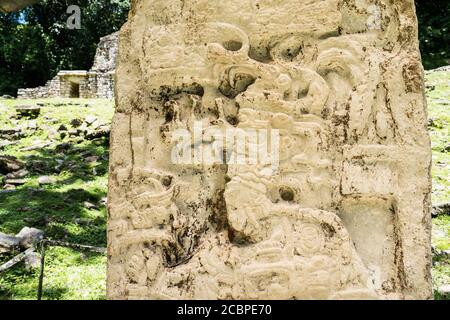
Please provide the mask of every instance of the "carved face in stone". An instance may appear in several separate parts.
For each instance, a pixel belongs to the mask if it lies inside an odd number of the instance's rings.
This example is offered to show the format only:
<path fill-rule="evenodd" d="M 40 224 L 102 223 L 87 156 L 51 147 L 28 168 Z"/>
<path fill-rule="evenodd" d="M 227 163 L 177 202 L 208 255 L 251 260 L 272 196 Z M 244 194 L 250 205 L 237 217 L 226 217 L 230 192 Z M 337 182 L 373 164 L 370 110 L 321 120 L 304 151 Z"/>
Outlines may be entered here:
<path fill-rule="evenodd" d="M 401 37 L 405 29 L 399 15 L 411 16 L 411 12 L 395 13 L 400 9 L 384 0 L 379 13 L 379 29 L 371 30 L 377 21 L 370 19 L 369 0 L 350 4 L 346 1 L 236 0 L 203 0 L 181 1 L 134 1 L 130 20 L 122 31 L 118 72 L 118 107 L 113 132 L 110 187 L 111 206 L 109 271 L 114 280 L 109 289 L 110 297 L 177 299 L 181 298 L 228 299 L 304 299 L 401 297 L 405 288 L 391 291 L 385 288 L 400 287 L 405 274 L 397 272 L 404 261 L 398 261 L 398 219 L 409 215 L 401 203 L 410 197 L 399 191 L 407 180 L 402 170 L 414 171 L 427 161 L 427 151 L 408 164 L 402 163 L 407 157 L 388 158 L 390 153 L 408 154 L 405 144 L 426 145 L 426 132 L 416 131 L 411 123 L 423 121 L 421 112 L 415 112 L 415 121 L 407 120 L 403 111 L 392 107 L 400 100 L 387 92 L 396 92 L 412 105 L 424 106 L 418 91 L 410 94 L 397 86 L 402 75 L 388 65 L 393 61 L 400 66 L 417 63 L 401 46 L 413 46 L 410 38 Z M 231 160 L 236 153 L 251 154 L 250 145 L 278 152 L 276 170 L 266 162 L 208 163 L 202 161 L 202 152 L 212 149 L 222 137 L 226 143 L 216 151 Z M 269 136 L 278 135 L 278 145 L 271 145 L 262 138 L 251 140 L 237 153 L 227 134 L 234 130 L 241 132 L 266 132 Z M 376 226 L 376 253 L 363 235 L 367 223 Z M 193 161 L 175 162 L 173 156 L 185 150 L 192 153 Z M 378 273 L 380 285 L 374 288 L 373 270 Z M 427 195 L 427 178 L 423 176 L 423 195 Z M 205 140 L 203 134 L 213 131 L 218 134 Z M 173 149 L 183 140 L 184 148 Z M 408 77 L 406 88 L 414 87 Z M 414 139 L 402 130 L 412 132 Z M 403 118 L 403 127 L 397 123 Z"/>

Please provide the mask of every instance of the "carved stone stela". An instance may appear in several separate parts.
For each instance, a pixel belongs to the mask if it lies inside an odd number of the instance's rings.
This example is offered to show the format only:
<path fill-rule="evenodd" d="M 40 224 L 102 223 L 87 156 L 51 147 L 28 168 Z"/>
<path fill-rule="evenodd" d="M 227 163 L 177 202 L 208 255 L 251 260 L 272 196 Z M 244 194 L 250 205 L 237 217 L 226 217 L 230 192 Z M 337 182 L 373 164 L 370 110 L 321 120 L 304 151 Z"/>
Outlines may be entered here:
<path fill-rule="evenodd" d="M 117 107 L 112 130 L 109 193 L 108 254 L 108 298 L 113 299 L 422 299 L 431 297 L 430 260 L 430 144 L 427 132 L 422 69 L 418 46 L 414 0 L 134 0 L 128 21 L 121 31 L 117 72 Z M 204 131 L 224 132 L 230 129 L 255 129 L 279 133 L 279 166 L 271 172 L 265 163 L 174 163 L 172 157 L 177 129 L 193 133 L 195 123 L 201 123 Z M 209 147 L 213 142 L 193 139 L 192 148 Z M 225 159 L 233 152 L 226 147 L 222 149 Z"/>

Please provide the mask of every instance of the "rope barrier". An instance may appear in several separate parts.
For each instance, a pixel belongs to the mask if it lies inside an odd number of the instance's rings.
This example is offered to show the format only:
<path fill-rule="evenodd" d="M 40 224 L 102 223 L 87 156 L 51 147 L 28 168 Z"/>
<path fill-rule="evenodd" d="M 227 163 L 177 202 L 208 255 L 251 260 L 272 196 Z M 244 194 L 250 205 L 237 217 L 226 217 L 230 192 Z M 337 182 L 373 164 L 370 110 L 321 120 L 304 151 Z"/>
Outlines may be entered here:
<path fill-rule="evenodd" d="M 47 244 L 53 246 L 67 247 L 76 249 L 80 250 L 84 250 L 99 253 L 106 254 L 106 248 L 86 245 L 77 244 L 54 240 L 42 240 Z"/>
<path fill-rule="evenodd" d="M 40 249 L 41 260 L 40 261 L 40 268 L 37 297 L 37 300 L 42 300 L 43 286 L 45 263 L 45 255 L 47 246 L 53 246 L 66 247 L 84 251 L 88 251 L 97 253 L 106 254 L 106 248 L 72 243 L 54 240 L 43 239 L 33 244 L 33 246 L 25 251 L 19 254 L 12 259 L 0 266 L 0 273 L 5 271 L 11 268 L 18 263 L 24 260 L 27 255 L 33 252 L 38 248 Z"/>

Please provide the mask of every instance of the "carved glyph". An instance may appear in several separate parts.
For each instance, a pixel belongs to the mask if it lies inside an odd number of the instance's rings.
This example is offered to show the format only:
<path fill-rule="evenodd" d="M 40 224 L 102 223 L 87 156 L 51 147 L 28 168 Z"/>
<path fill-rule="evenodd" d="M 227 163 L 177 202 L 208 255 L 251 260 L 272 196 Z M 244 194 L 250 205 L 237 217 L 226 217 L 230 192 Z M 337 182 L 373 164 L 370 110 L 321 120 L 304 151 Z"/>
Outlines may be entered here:
<path fill-rule="evenodd" d="M 413 1 L 277 0 L 162 0 L 144 1 L 134 0 L 127 24 L 121 30 L 117 75 L 117 109 L 112 128 L 108 236 L 108 296 L 113 299 L 393 299 L 430 298 L 430 264 L 429 175 L 430 153 L 414 5 Z"/>

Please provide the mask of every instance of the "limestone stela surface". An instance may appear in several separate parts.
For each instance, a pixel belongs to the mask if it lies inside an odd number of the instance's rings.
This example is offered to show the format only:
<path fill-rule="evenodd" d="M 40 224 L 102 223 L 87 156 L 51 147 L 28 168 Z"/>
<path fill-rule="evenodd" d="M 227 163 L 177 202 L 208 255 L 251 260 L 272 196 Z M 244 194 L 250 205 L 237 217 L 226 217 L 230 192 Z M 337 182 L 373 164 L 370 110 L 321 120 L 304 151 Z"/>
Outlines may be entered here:
<path fill-rule="evenodd" d="M 113 299 L 425 299 L 431 297 L 430 261 L 430 144 L 426 126 L 423 74 L 418 46 L 414 1 L 260 0 L 134 0 L 127 24 L 120 31 L 116 94 L 117 107 L 112 129 L 109 193 L 108 250 L 108 298 Z M 257 130 L 279 134 L 278 165 L 275 171 L 266 163 L 177 163 L 172 157 L 180 130 L 193 134 L 192 149 L 206 150 L 215 141 L 195 138 L 195 125 L 201 123 L 202 133 Z M 226 160 L 233 151 L 225 145 L 222 149 Z M 257 147 L 266 147 L 266 143 L 258 139 Z"/>

